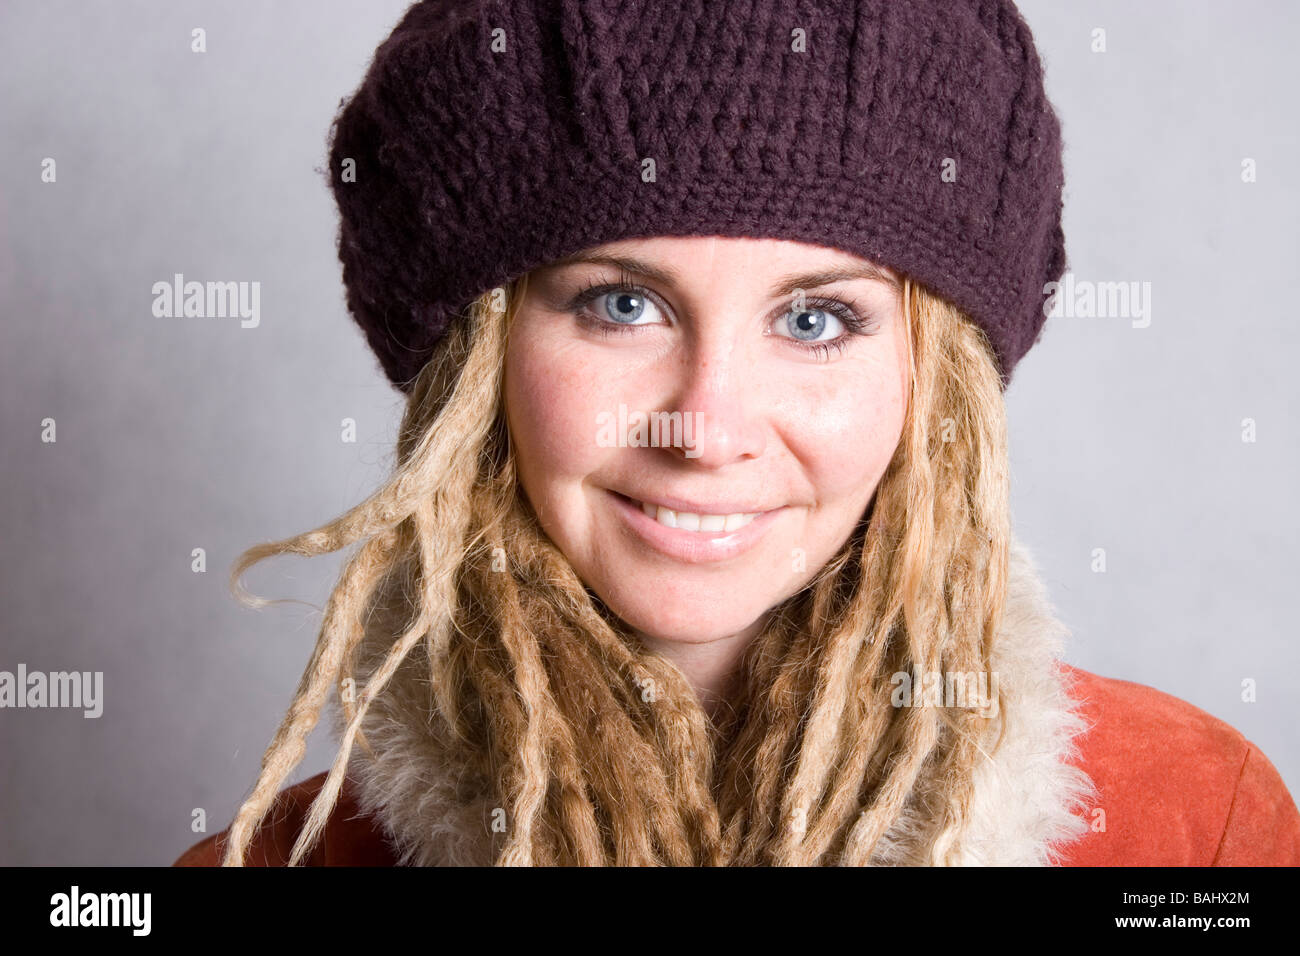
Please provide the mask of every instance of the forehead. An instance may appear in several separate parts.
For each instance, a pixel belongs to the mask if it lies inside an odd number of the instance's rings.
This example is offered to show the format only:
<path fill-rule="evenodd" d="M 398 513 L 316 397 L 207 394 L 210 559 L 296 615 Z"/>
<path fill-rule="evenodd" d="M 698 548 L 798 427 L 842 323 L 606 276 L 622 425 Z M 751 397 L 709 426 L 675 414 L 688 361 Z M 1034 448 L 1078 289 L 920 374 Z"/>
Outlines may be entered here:
<path fill-rule="evenodd" d="M 797 271 L 844 272 L 847 278 L 872 279 L 893 285 L 899 280 L 897 274 L 888 267 L 841 249 L 782 239 L 714 236 L 667 236 L 619 240 L 590 247 L 552 261 L 538 270 L 556 270 L 585 263 L 623 268 L 670 284 L 701 270 L 754 270 L 768 275 L 790 273 Z"/>

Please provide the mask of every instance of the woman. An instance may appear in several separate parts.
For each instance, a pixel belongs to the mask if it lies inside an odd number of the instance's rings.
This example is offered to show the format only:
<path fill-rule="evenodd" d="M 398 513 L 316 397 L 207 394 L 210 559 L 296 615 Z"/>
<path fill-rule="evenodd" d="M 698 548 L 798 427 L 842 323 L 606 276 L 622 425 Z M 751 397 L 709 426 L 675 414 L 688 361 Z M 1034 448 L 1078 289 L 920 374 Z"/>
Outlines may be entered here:
<path fill-rule="evenodd" d="M 373 497 L 323 528 L 245 552 L 231 578 L 275 553 L 320 554 L 360 544 L 330 600 L 318 645 L 253 791 L 229 829 L 193 847 L 180 864 L 1208 864 L 1300 864 L 1300 813 L 1265 755 L 1222 721 L 1152 688 L 1088 674 L 1059 661 L 1063 636 L 1029 555 L 1011 534 L 1003 390 L 1044 324 L 1043 289 L 1063 274 L 1061 137 L 1029 31 L 1010 1 L 812 4 L 779 0 L 628 6 L 600 0 L 441 3 L 412 6 L 335 122 L 330 159 L 348 303 L 391 381 L 408 396 L 394 476 Z M 336 700 L 340 752 L 330 772 L 282 789 L 328 699 Z"/>

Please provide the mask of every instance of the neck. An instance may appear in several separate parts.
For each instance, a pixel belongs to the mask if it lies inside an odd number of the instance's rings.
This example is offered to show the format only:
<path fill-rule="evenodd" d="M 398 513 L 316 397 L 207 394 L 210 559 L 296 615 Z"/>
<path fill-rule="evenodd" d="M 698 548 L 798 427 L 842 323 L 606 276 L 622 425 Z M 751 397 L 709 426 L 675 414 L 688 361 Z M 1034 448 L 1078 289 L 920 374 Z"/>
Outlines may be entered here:
<path fill-rule="evenodd" d="M 647 649 L 671 661 L 682 673 L 695 691 L 702 708 L 715 723 L 735 694 L 741 659 L 745 651 L 762 630 L 763 622 L 761 618 L 741 633 L 704 642 L 689 642 L 662 639 L 638 632 L 638 636 Z"/>

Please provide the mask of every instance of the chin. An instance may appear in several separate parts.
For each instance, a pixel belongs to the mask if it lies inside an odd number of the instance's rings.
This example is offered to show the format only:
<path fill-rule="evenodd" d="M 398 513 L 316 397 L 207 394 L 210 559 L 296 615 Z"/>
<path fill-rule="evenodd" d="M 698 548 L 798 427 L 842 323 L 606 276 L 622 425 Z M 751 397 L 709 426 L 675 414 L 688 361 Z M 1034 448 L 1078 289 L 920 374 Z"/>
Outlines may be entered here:
<path fill-rule="evenodd" d="M 724 638 L 730 638 L 752 626 L 762 611 L 746 614 L 730 613 L 719 615 L 716 603 L 713 607 L 677 609 L 667 614 L 661 605 L 627 608 L 626 613 L 614 607 L 615 613 L 629 626 L 654 639 L 665 642 L 689 644 L 701 644 Z"/>

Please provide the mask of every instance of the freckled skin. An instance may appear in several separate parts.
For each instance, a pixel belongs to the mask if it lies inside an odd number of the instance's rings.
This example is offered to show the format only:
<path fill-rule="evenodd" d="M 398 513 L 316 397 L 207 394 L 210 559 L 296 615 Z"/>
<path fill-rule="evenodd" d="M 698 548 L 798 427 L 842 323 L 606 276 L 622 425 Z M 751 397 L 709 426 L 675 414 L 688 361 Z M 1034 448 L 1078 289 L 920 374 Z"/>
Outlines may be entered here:
<path fill-rule="evenodd" d="M 783 240 L 711 237 L 666 237 L 615 242 L 587 252 L 631 256 L 678 275 L 668 284 L 634 274 L 631 279 L 651 292 L 634 331 L 602 338 L 564 308 L 587 284 L 621 284 L 618 268 L 582 263 L 540 270 L 531 277 L 510 334 L 505 379 L 507 417 L 523 489 L 546 531 L 588 585 L 655 650 L 674 660 L 705 698 L 719 694 L 739 655 L 760 629 L 766 612 L 805 585 L 845 541 L 866 509 L 900 439 L 910 378 L 901 298 L 889 285 L 868 279 L 842 280 L 806 293 L 857 304 L 879 324 L 876 334 L 851 338 L 845 351 L 822 358 L 803 350 L 786 318 L 793 301 L 771 294 L 779 278 L 864 262 L 839 250 Z M 688 564 L 658 553 L 630 535 L 606 489 L 698 499 L 739 499 L 786 507 L 754 548 L 724 563 Z M 621 402 L 630 410 L 696 413 L 698 458 L 671 447 L 602 447 L 597 441 L 599 414 L 616 415 Z M 617 294 L 597 298 L 579 311 L 609 319 L 604 308 Z M 832 316 L 816 341 L 829 342 L 847 330 Z M 803 550 L 802 570 L 796 570 L 796 549 Z"/>

